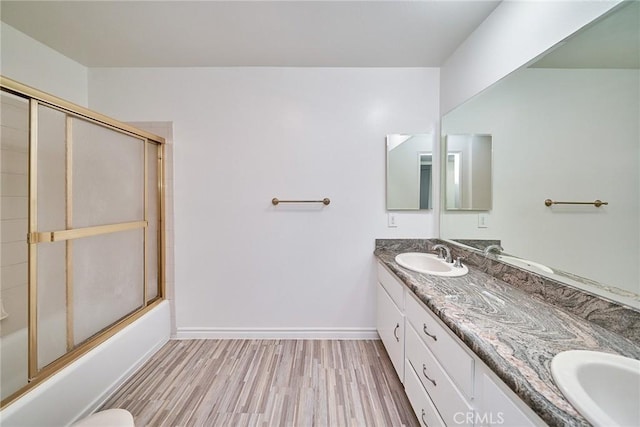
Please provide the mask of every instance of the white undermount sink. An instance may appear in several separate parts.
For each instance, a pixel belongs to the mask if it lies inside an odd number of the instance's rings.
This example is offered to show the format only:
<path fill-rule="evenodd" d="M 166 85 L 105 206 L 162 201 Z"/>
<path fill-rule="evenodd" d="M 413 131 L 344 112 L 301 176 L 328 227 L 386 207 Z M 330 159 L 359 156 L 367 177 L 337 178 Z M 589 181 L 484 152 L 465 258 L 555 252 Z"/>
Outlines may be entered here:
<path fill-rule="evenodd" d="M 572 350 L 559 353 L 552 359 L 551 366 L 552 375 L 556 384 L 567 399 L 576 409 L 581 414 L 596 427 L 631 426 L 635 427 L 640 426 L 640 361 L 618 355 L 600 352 L 581 350 Z"/>
<path fill-rule="evenodd" d="M 447 263 L 442 259 L 437 258 L 437 254 L 414 252 L 408 252 L 397 255 L 395 258 L 396 263 L 405 268 L 419 273 L 428 274 L 439 276 L 453 277 L 462 276 L 468 273 L 468 269 L 466 266 L 456 267 L 451 263 Z"/>

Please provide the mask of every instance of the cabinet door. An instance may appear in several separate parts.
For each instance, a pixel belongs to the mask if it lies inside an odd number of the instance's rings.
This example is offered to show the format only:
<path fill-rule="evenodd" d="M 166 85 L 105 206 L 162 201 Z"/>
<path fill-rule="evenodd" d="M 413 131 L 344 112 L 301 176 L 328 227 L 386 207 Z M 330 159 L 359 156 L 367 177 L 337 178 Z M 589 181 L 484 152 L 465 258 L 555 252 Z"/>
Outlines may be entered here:
<path fill-rule="evenodd" d="M 377 288 L 377 329 L 380 337 L 401 381 L 404 382 L 404 315 L 397 307 L 391 298 L 379 282 Z"/>
<path fill-rule="evenodd" d="M 476 422 L 478 426 L 485 427 L 496 425 L 530 427 L 547 425 L 541 419 L 528 408 L 524 408 L 525 404 L 516 396 L 510 397 L 510 390 L 502 390 L 507 387 L 503 383 L 502 387 L 497 383 L 498 379 L 495 382 L 488 373 L 483 370 L 479 370 L 477 378 L 480 400 L 476 415 Z"/>

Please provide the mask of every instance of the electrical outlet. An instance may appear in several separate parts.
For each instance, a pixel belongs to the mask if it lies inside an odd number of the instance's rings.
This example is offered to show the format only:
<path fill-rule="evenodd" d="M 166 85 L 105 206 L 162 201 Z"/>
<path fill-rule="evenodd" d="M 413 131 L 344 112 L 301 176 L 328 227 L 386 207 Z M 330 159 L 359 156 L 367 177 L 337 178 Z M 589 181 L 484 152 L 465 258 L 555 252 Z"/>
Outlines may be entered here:
<path fill-rule="evenodd" d="M 388 227 L 391 228 L 395 228 L 399 225 L 397 225 L 397 220 L 396 213 L 390 213 L 392 212 L 388 213 Z"/>
<path fill-rule="evenodd" d="M 489 214 L 487 213 L 479 213 L 478 216 L 478 228 L 488 228 L 488 220 Z"/>

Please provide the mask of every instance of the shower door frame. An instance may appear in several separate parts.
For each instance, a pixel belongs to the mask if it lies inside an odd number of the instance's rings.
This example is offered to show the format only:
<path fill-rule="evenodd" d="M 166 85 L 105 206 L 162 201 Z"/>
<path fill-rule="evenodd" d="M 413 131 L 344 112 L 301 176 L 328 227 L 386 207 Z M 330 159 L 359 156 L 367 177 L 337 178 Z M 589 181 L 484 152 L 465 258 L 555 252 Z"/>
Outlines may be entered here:
<path fill-rule="evenodd" d="M 158 305 L 165 297 L 165 239 L 164 150 L 165 138 L 140 129 L 2 76 L 0 76 L 0 90 L 29 100 L 29 163 L 28 232 L 26 237 L 28 249 L 28 306 L 27 317 L 28 339 L 28 383 L 0 403 L 0 408 L 4 408 L 50 376 L 111 337 Z M 71 123 L 74 118 L 88 122 L 137 139 L 144 144 L 143 199 L 143 220 L 71 229 L 71 190 L 72 128 Z M 135 229 L 143 229 L 143 256 L 142 305 L 118 320 L 76 345 L 73 338 L 73 311 L 72 244 L 75 239 Z M 65 194 L 66 226 L 64 230 L 42 232 L 37 229 L 38 124 L 37 118 L 40 105 L 65 113 Z M 66 353 L 41 368 L 38 367 L 38 328 L 37 245 L 66 240 L 65 261 L 67 273 L 65 277 L 66 299 Z M 156 238 L 157 254 L 157 296 L 147 301 L 148 258 L 147 253 L 149 208 L 148 204 L 149 186 L 148 174 L 150 143 L 157 148 L 156 172 L 157 176 L 157 234 Z"/>

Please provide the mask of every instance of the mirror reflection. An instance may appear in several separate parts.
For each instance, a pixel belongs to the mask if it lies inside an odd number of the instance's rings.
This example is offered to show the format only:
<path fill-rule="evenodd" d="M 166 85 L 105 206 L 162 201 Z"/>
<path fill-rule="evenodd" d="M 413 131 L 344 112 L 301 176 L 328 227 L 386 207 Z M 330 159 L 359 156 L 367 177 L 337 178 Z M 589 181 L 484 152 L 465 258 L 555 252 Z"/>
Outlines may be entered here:
<path fill-rule="evenodd" d="M 412 135 L 400 134 L 394 134 L 386 136 L 387 154 L 387 196 L 386 205 L 388 210 L 409 210 L 432 209 L 432 196 L 433 134 L 416 134 Z"/>
<path fill-rule="evenodd" d="M 447 210 L 491 210 L 492 192 L 491 174 L 492 144 L 491 135 L 473 135 L 465 134 L 457 135 L 446 135 L 443 152 L 446 153 L 445 170 L 445 206 Z"/>
<path fill-rule="evenodd" d="M 497 240 L 518 265 L 634 306 L 640 301 L 640 125 L 640 3 L 631 2 L 586 28 L 528 67 L 515 72 L 445 116 L 442 123 L 442 134 L 491 134 L 493 142 L 493 205 L 486 228 L 480 228 L 478 214 L 442 210 L 441 237 L 445 239 Z M 545 205 L 544 200 L 588 202 L 598 199 L 609 202 L 607 206 L 581 205 Z M 550 273 L 538 266 L 549 267 Z"/>

